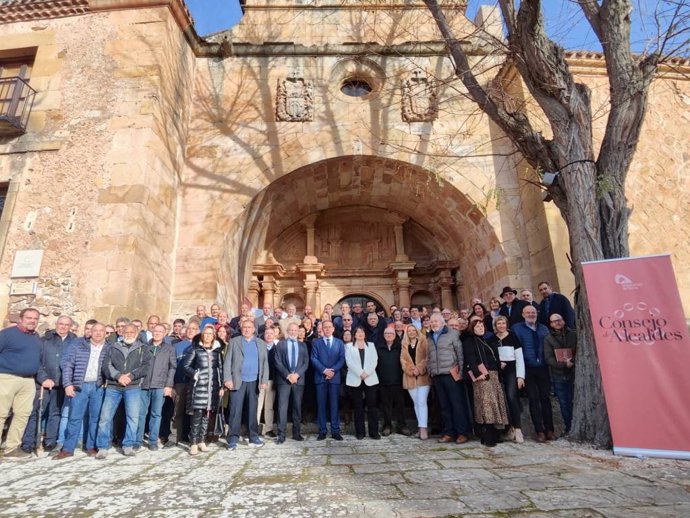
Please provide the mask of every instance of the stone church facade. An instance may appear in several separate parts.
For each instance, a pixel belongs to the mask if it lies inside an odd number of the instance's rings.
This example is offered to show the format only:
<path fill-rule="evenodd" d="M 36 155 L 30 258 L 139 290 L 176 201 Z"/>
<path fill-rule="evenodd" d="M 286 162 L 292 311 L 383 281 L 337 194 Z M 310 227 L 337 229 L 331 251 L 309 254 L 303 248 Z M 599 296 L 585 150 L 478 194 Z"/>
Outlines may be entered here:
<path fill-rule="evenodd" d="M 537 173 L 527 166 L 504 135 L 464 95 L 433 22 L 421 1 L 246 0 L 243 22 L 226 32 L 201 40 L 182 0 L 12 0 L 0 2 L 0 84 L 27 85 L 21 95 L 0 94 L 0 109 L 32 104 L 14 118 L 0 116 L 0 186 L 4 202 L 0 223 L 0 308 L 11 315 L 31 303 L 52 319 L 62 313 L 111 321 L 122 314 L 140 318 L 155 312 L 165 319 L 191 314 L 198 303 L 220 302 L 235 312 L 240 300 L 320 306 L 353 295 L 371 297 L 382 305 L 420 303 L 464 307 L 474 295 L 487 300 L 506 285 L 535 289 L 540 280 L 549 280 L 563 294 L 573 291 L 566 230 L 555 206 L 544 199 Z M 663 66 L 653 87 L 645 126 L 628 181 L 632 254 L 671 252 L 686 312 L 690 311 L 690 244 L 684 227 L 690 220 L 690 123 L 689 63 L 679 60 Z M 481 80 L 502 92 L 507 106 L 528 111 L 538 126 L 541 116 L 518 76 L 491 44 L 502 27 L 493 10 L 483 7 L 474 21 L 466 18 L 463 2 L 446 1 L 455 31 L 468 47 Z M 570 53 L 569 65 L 592 89 L 597 135 L 603 130 L 608 87 L 603 59 L 596 53 Z"/>

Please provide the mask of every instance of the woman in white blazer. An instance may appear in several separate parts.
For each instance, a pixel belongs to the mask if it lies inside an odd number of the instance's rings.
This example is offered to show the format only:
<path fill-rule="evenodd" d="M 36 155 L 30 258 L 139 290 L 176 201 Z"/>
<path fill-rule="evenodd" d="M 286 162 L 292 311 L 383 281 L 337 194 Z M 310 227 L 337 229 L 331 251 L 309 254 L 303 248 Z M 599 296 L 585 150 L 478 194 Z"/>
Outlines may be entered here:
<path fill-rule="evenodd" d="M 378 358 L 375 345 L 366 341 L 366 335 L 364 329 L 360 326 L 355 329 L 354 342 L 346 345 L 345 358 L 348 370 L 345 384 L 350 388 L 350 392 L 353 399 L 354 417 L 356 436 L 359 441 L 365 437 L 364 409 L 364 399 L 366 400 L 369 434 L 372 439 L 381 439 L 378 430 L 377 394 L 379 380 L 376 373 Z"/>

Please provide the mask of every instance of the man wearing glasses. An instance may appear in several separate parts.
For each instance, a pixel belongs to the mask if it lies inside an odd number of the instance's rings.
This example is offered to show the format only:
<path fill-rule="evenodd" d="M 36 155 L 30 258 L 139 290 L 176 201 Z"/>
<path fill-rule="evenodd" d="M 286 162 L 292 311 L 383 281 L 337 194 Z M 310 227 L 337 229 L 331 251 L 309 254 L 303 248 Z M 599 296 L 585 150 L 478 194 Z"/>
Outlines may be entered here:
<path fill-rule="evenodd" d="M 556 396 L 558 400 L 561 413 L 564 421 L 566 434 L 570 431 L 572 420 L 572 415 L 574 388 L 574 362 L 576 350 L 577 338 L 575 331 L 566 327 L 565 319 L 559 313 L 555 313 L 550 316 L 549 321 L 551 331 L 544 341 L 544 358 L 550 369 L 550 374 Z"/>

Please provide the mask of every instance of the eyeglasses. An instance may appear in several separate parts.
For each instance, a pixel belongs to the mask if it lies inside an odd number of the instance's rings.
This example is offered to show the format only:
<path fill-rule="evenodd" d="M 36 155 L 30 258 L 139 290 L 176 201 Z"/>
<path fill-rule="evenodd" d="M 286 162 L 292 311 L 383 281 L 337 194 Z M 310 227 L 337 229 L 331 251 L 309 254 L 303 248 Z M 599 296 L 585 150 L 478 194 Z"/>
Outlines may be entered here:
<path fill-rule="evenodd" d="M 106 331 L 105 335 L 108 336 L 113 334 L 115 332 L 111 331 Z"/>

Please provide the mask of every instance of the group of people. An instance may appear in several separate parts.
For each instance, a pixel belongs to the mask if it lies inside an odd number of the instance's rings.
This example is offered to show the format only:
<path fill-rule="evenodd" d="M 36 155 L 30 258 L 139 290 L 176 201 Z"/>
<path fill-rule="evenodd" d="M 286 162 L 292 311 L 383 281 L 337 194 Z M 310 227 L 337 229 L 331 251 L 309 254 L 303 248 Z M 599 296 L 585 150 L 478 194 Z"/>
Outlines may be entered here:
<path fill-rule="evenodd" d="M 440 414 L 440 443 L 464 443 L 477 434 L 485 446 L 494 446 L 500 439 L 522 442 L 520 390 L 525 389 L 538 443 L 555 438 L 550 392 L 557 396 L 567 433 L 571 424 L 576 343 L 575 314 L 568 299 L 543 282 L 538 285 L 544 300 L 534 303 L 531 291 L 506 288 L 486 306 L 476 298 L 468 309 L 390 307 L 389 317 L 371 300 L 366 305 L 341 303 L 338 315 L 328 303 L 318 317 L 308 305 L 299 317 L 293 303 L 276 309 L 267 301 L 259 312 L 246 303 L 232 320 L 224 309 L 213 303 L 209 315 L 201 304 L 192 319 L 176 319 L 170 327 L 153 314 L 145 323 L 120 317 L 113 327 L 93 320 L 86 321 L 82 336 L 77 336 L 78 325 L 68 316 L 59 316 L 54 329 L 38 336 L 39 312 L 32 308 L 23 309 L 16 324 L 0 331 L 0 432 L 11 412 L 3 458 L 28 458 L 37 447 L 54 452 L 55 461 L 71 457 L 80 442 L 89 457 L 106 458 L 116 441 L 128 457 L 145 446 L 151 450 L 188 441 L 191 456 L 208 450 L 207 442 L 225 435 L 227 448 L 233 451 L 241 443 L 260 448 L 269 437 L 279 444 L 285 443 L 290 419 L 292 440 L 303 441 L 302 424 L 316 417 L 319 439 L 342 440 L 341 415 L 351 409 L 356 439 L 376 439 L 394 433 L 411 435 L 406 412 L 406 392 L 414 410 L 417 437 L 423 441 L 430 437 L 430 414 Z"/>

